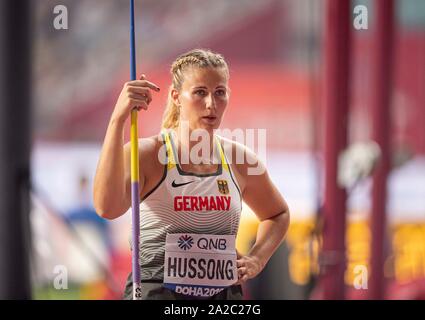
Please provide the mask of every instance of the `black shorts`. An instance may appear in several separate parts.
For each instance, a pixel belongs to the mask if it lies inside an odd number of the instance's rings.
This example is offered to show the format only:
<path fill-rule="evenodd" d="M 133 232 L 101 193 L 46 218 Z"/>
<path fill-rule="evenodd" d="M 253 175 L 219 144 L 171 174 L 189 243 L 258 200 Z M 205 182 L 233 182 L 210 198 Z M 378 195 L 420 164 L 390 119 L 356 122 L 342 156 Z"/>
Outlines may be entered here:
<path fill-rule="evenodd" d="M 193 300 L 194 298 L 189 296 L 183 295 L 164 287 L 162 282 L 154 281 L 151 282 L 147 281 L 143 281 L 141 285 L 142 289 L 142 300 Z M 215 295 L 208 298 L 203 298 L 203 300 L 242 300 L 243 296 L 242 287 L 239 285 L 234 285 L 229 287 L 228 287 L 219 293 Z M 132 300 L 133 296 L 133 291 L 132 274 L 130 273 L 127 280 L 123 296 L 124 300 Z"/>

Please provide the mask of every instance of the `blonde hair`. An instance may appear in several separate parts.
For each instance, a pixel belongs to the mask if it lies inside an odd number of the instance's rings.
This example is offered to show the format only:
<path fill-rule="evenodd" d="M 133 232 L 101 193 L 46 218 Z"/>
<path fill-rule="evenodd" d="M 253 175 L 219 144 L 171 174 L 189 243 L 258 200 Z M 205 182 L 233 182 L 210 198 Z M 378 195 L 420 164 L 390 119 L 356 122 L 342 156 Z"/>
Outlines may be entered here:
<path fill-rule="evenodd" d="M 167 100 L 162 122 L 162 129 L 174 129 L 178 127 L 180 114 L 179 106 L 175 104 L 171 96 L 172 89 L 181 90 L 184 79 L 184 71 L 190 67 L 207 68 L 205 67 L 223 68 L 228 78 L 229 72 L 228 66 L 223 56 L 207 49 L 195 49 L 178 56 L 177 59 L 172 64 L 170 72 L 172 76 L 172 84 L 169 89 Z"/>

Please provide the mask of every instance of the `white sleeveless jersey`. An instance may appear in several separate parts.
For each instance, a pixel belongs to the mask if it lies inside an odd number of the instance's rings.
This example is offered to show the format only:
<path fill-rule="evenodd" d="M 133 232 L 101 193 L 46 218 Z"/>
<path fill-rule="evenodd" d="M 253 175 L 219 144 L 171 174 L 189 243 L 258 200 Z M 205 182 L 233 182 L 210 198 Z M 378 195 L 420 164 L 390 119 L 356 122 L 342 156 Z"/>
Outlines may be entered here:
<path fill-rule="evenodd" d="M 162 281 L 164 269 L 165 241 L 167 233 L 188 233 L 226 235 L 236 235 L 239 225 L 242 203 L 240 189 L 228 163 L 225 153 L 218 137 L 214 136 L 216 149 L 221 158 L 216 173 L 200 174 L 192 173 L 183 171 L 179 163 L 178 157 L 171 133 L 164 130 L 162 134 L 166 151 L 167 163 L 164 167 L 164 174 L 160 181 L 142 200 L 140 206 L 140 255 L 141 279 L 145 281 L 153 280 Z"/>

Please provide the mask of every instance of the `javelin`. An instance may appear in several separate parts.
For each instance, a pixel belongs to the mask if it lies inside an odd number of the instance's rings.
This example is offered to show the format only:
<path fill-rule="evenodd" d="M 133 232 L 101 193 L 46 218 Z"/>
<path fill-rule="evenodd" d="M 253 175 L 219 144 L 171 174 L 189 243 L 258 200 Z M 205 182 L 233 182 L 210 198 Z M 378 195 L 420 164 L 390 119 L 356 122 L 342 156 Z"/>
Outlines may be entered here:
<path fill-rule="evenodd" d="M 132 270 L 133 292 L 133 300 L 140 300 L 141 298 L 140 266 L 139 257 L 139 240 L 140 232 L 139 209 L 140 196 L 139 193 L 139 165 L 138 142 L 137 119 L 137 109 L 133 109 L 131 112 L 131 132 L 130 136 L 131 152 L 131 194 L 132 216 Z M 130 0 L 130 73 L 132 81 L 136 80 L 136 59 L 135 36 L 134 5 L 134 0 Z"/>

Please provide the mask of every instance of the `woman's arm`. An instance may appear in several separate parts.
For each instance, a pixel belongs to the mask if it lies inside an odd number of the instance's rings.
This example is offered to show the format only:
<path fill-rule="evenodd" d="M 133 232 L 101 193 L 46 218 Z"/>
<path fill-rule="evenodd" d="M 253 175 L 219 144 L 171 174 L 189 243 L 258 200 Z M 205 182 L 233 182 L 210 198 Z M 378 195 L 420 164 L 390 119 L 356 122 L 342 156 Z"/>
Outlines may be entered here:
<path fill-rule="evenodd" d="M 130 152 L 130 147 L 128 143 L 124 146 L 124 138 L 123 131 L 125 123 L 115 118 L 111 118 L 105 137 L 104 142 L 98 163 L 94 180 L 93 198 L 96 211 L 101 217 L 109 219 L 114 219 L 120 216 L 126 212 L 130 205 L 131 197 L 129 190 L 130 180 L 130 171 L 128 167 Z M 143 175 L 140 176 L 139 180 L 142 187 L 144 182 Z"/>
<path fill-rule="evenodd" d="M 241 277 L 239 282 L 243 282 L 256 276 L 262 271 L 269 260 L 281 243 L 289 226 L 289 211 L 284 211 L 273 217 L 261 221 L 258 227 L 256 240 L 254 245 L 246 256 L 242 256 L 237 262 L 238 274 Z"/>
<path fill-rule="evenodd" d="M 157 91 L 160 89 L 155 85 L 145 79 L 143 75 L 140 80 L 128 82 L 124 85 L 113 112 L 107 129 L 96 171 L 94 182 L 93 196 L 94 204 L 97 213 L 101 216 L 108 219 L 114 219 L 122 215 L 128 210 L 131 201 L 130 178 L 130 143 L 124 144 L 124 125 L 133 108 L 141 109 L 139 108 L 148 109 L 148 104 L 152 101 L 151 88 Z M 144 184 L 144 176 L 141 169 L 139 175 L 139 184 L 141 190 Z"/>
<path fill-rule="evenodd" d="M 237 261 L 239 280 L 239 284 L 258 275 L 263 269 L 273 254 L 277 249 L 283 240 L 289 227 L 290 217 L 289 210 L 286 202 L 271 180 L 265 167 L 258 159 L 255 154 L 246 149 L 247 160 L 248 159 L 247 163 L 254 163 L 254 165 L 243 164 L 243 177 L 244 183 L 243 196 L 243 200 L 253 211 L 260 221 L 257 231 L 256 239 L 255 243 L 247 255 L 241 257 Z M 252 169 L 253 165 L 257 170 L 248 170 L 248 167 Z M 253 172 L 257 174 L 248 174 Z"/>

